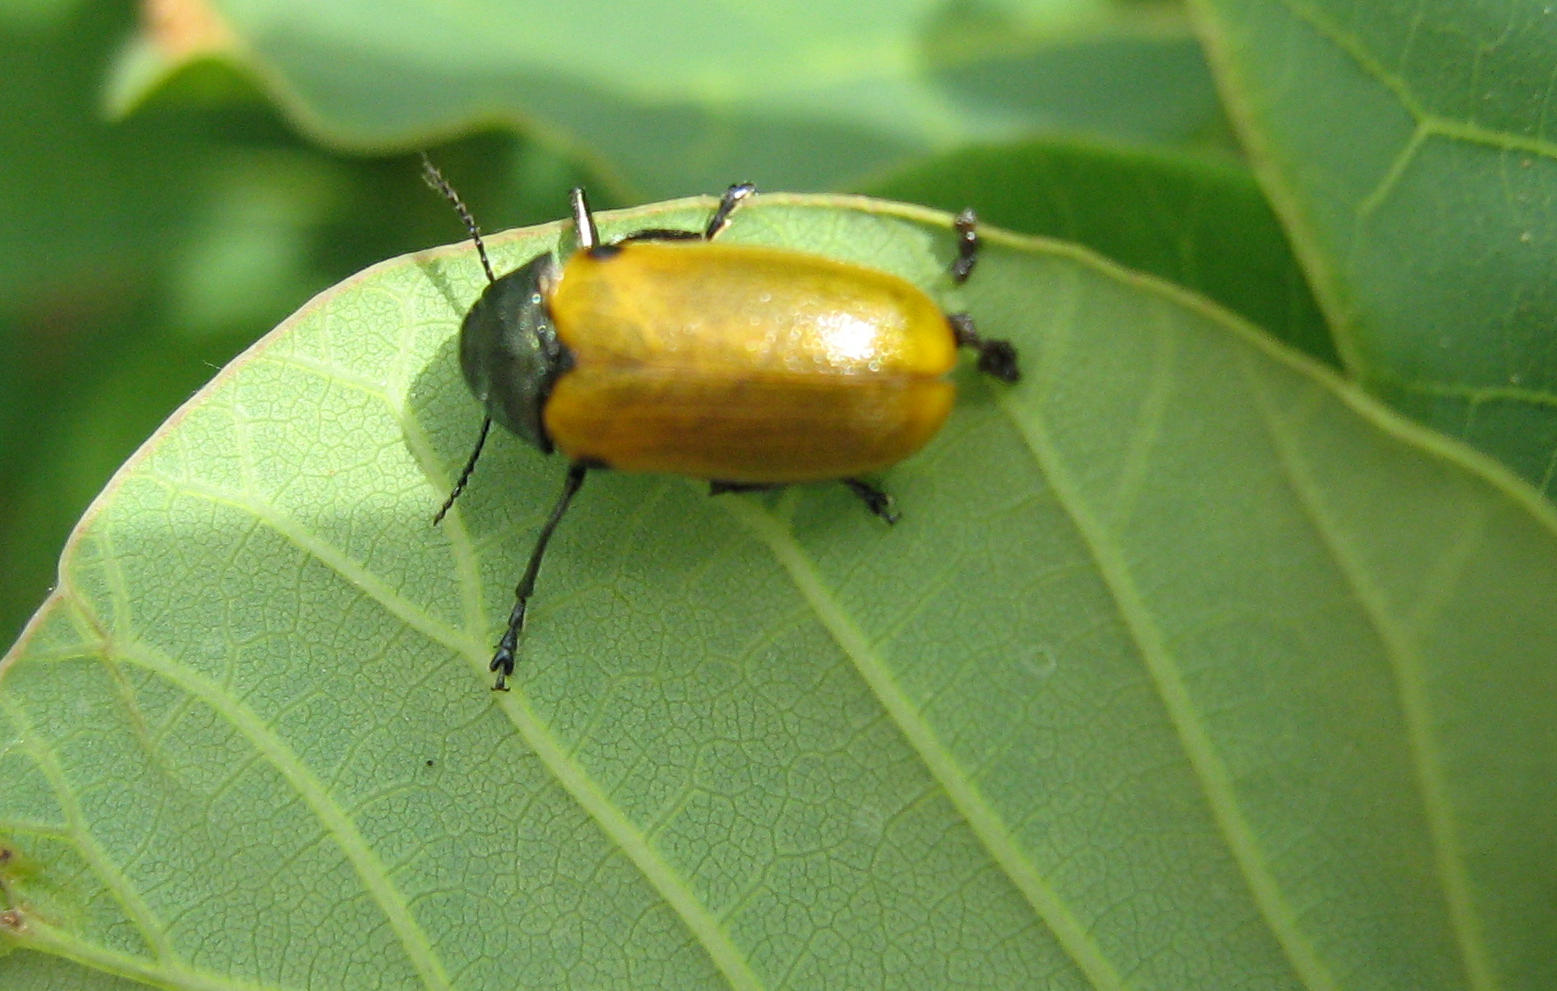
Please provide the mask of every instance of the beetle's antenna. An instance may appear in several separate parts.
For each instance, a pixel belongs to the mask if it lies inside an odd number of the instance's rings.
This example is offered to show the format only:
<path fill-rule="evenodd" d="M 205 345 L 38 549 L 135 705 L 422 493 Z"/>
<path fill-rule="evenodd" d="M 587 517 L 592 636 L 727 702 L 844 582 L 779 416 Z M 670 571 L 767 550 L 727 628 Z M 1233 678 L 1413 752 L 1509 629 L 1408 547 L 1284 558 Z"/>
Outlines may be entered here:
<path fill-rule="evenodd" d="M 454 208 L 466 227 L 474 243 L 484 270 L 489 282 L 496 282 L 495 276 L 489 261 L 480 231 L 467 207 L 450 184 L 426 154 L 422 151 L 423 176 L 428 185 L 443 196 Z"/>
<path fill-rule="evenodd" d="M 570 191 L 570 200 L 579 243 L 579 250 L 587 251 L 597 246 L 599 242 L 599 234 L 592 214 L 589 208 L 584 190 L 576 187 Z"/>
<path fill-rule="evenodd" d="M 451 492 L 433 518 L 433 525 L 437 526 L 452 507 L 465 488 L 487 439 L 492 422 L 491 417 L 484 417 L 477 441 Z"/>

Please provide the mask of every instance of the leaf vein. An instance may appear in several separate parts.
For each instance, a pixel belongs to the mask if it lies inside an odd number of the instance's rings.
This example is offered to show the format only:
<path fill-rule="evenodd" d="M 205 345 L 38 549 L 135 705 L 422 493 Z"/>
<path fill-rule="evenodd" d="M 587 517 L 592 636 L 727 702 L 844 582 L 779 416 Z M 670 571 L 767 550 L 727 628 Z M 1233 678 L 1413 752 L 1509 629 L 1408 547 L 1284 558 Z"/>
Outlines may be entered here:
<path fill-rule="evenodd" d="M 732 501 L 725 506 L 732 516 L 766 546 L 812 609 L 816 617 L 852 662 L 907 742 L 913 748 L 981 844 L 1076 963 L 1097 987 L 1118 987 L 1125 984 L 1090 935 L 1040 873 L 1036 864 L 1022 853 L 1007 824 L 923 716 L 922 711 L 895 680 L 865 634 L 835 598 L 827 593 L 814 565 L 790 535 L 773 517 L 744 502 Z"/>
<path fill-rule="evenodd" d="M 289 783 L 325 829 L 363 883 L 368 894 L 380 908 L 425 987 L 449 989 L 453 986 L 432 944 L 378 856 L 349 814 L 336 803 L 326 786 L 261 717 L 223 687 L 140 641 L 125 651 L 125 659 L 158 676 L 208 705 L 254 746 L 257 754 Z"/>
<path fill-rule="evenodd" d="M 1392 671 L 1427 822 L 1427 828 L 1446 903 L 1470 986 L 1484 989 L 1496 984 L 1473 908 L 1461 845 L 1449 808 L 1448 790 L 1437 759 L 1438 750 L 1431 729 L 1431 709 L 1427 689 L 1421 678 L 1422 651 L 1408 631 L 1394 620 L 1384 592 L 1370 579 L 1367 566 L 1347 546 L 1334 519 L 1327 515 L 1315 481 L 1257 380 L 1257 374 L 1246 358 L 1241 368 L 1252 387 L 1247 391 L 1256 399 L 1280 464 L 1293 487 L 1298 503 L 1380 639 Z"/>

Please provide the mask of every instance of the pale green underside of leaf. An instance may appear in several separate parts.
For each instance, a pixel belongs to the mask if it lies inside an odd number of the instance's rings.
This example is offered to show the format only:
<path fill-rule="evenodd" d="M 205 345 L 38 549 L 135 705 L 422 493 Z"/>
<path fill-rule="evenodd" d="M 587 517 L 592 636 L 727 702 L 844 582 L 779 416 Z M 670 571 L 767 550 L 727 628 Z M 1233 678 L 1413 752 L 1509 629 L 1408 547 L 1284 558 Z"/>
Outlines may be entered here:
<path fill-rule="evenodd" d="M 560 481 L 561 465 L 499 435 L 443 529 L 427 525 L 475 433 L 478 414 L 455 369 L 453 332 L 482 279 L 468 245 L 392 260 L 321 295 L 221 374 L 129 463 L 82 523 L 62 562 L 61 586 L 0 666 L 0 839 L 17 856 L 0 864 L 3 987 L 111 987 L 114 974 L 177 988 L 561 987 L 1548 988 L 1557 980 L 1549 867 L 1556 861 L 1557 528 L 1544 502 L 1497 470 L 1397 418 L 1193 298 L 1065 247 L 992 234 L 977 274 L 953 301 L 1020 347 L 1026 378 L 1012 388 L 963 372 L 960 408 L 930 448 L 884 476 L 905 517 L 889 531 L 834 485 L 711 499 L 693 481 L 603 474 L 591 478 L 552 546 L 511 695 L 487 692 L 486 660 L 532 536 Z M 863 201 L 773 196 L 744 209 L 729 235 L 868 261 L 944 291 L 947 217 Z M 555 243 L 554 227 L 492 239 L 500 271 Z M 697 223 L 708 201 L 616 219 L 629 226 Z"/>
<path fill-rule="evenodd" d="M 1557 280 L 1557 225 L 1557 147 L 1552 140 L 1553 51 L 1557 51 L 1557 19 L 1550 4 L 1533 0 L 1496 4 L 1448 0 L 1404 6 L 1331 0 L 1271 3 L 1242 0 L 1199 0 L 1209 52 L 1219 71 L 1225 102 L 1331 321 L 1338 346 L 1352 374 L 1403 411 L 1488 451 L 1550 494 L 1557 472 Z"/>

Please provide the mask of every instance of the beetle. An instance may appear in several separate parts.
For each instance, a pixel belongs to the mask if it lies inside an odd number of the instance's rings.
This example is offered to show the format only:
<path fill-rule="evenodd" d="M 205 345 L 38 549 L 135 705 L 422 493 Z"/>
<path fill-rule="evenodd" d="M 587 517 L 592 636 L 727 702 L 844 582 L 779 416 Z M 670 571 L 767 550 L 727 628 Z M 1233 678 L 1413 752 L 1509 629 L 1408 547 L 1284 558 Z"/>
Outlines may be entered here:
<path fill-rule="evenodd" d="M 733 214 L 756 190 L 750 182 L 729 186 L 702 230 L 644 229 L 602 242 L 582 188 L 569 193 L 579 248 L 561 262 L 547 252 L 499 278 L 494 274 L 475 221 L 453 188 L 424 155 L 424 179 L 454 206 L 475 245 L 489 284 L 461 322 L 459 352 L 463 377 L 486 411 L 477 443 L 433 523 L 440 522 L 467 485 L 494 420 L 548 455 L 557 450 L 570 461 L 561 493 L 541 529 L 515 592 L 515 604 L 490 664 L 497 691 L 508 690 L 527 608 L 548 543 L 589 471 L 597 469 L 668 473 L 709 481 L 711 494 L 840 480 L 887 524 L 898 520 L 890 496 L 862 478 L 914 454 L 940 429 L 951 408 L 955 390 L 947 378 L 960 346 L 976 350 L 980 370 L 1008 383 L 1019 379 L 1015 349 L 1006 341 L 982 339 L 967 313 L 946 314 L 917 285 L 885 272 L 793 250 L 715 242 Z M 956 284 L 969 278 L 980 251 L 976 215 L 966 209 L 955 218 L 958 248 L 949 273 Z"/>

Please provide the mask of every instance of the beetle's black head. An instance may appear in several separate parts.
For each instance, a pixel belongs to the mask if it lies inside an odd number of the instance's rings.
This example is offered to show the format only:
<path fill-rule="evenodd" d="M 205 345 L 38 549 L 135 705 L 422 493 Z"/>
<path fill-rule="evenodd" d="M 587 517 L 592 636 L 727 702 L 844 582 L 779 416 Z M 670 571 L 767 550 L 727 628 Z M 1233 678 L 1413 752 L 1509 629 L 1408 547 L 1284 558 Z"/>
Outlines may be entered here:
<path fill-rule="evenodd" d="M 491 283 L 464 318 L 460 338 L 460 361 L 465 380 L 492 419 L 548 454 L 553 446 L 545 430 L 542 413 L 555 379 L 571 365 L 569 354 L 558 338 L 546 301 L 559 273 L 558 264 L 546 253 Z"/>

